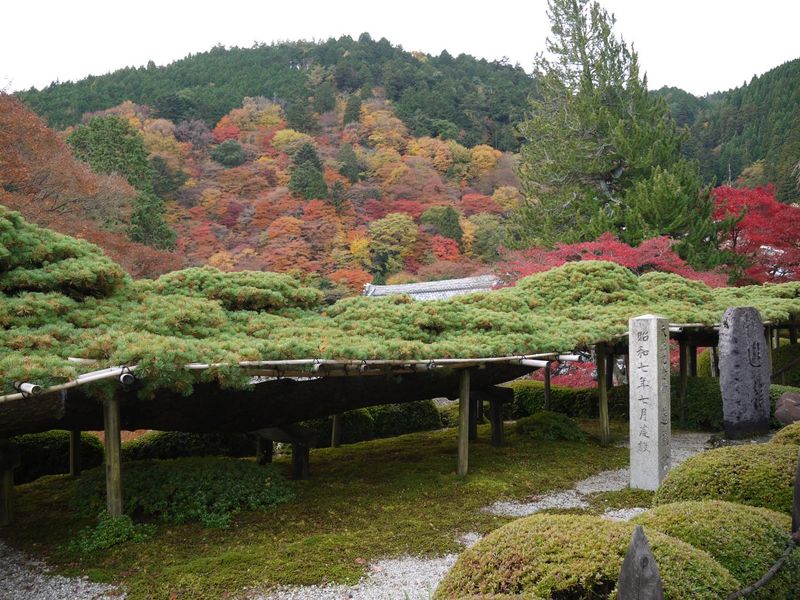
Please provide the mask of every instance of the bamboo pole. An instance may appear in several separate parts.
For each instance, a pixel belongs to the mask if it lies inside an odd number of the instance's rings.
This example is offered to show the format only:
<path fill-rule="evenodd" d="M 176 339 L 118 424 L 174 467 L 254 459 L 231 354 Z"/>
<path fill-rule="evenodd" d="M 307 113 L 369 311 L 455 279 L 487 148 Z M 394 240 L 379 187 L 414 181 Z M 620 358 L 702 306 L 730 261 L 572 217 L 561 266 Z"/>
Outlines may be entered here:
<path fill-rule="evenodd" d="M 679 339 L 679 418 L 681 423 L 685 423 L 685 419 L 688 387 L 689 345 L 685 338 Z"/>
<path fill-rule="evenodd" d="M 544 410 L 551 410 L 551 380 L 550 363 L 548 362 L 544 369 Z"/>
<path fill-rule="evenodd" d="M 610 442 L 610 428 L 608 406 L 608 393 L 606 371 L 606 361 L 607 361 L 605 344 L 598 344 L 595 348 L 599 395 L 599 409 L 600 435 L 601 445 L 608 445 Z"/>
<path fill-rule="evenodd" d="M 121 451 L 119 401 L 117 397 L 104 400 L 105 461 L 107 504 L 107 511 L 110 517 L 122 517 L 123 498 L 122 491 L 120 449 Z"/>
<path fill-rule="evenodd" d="M 459 419 L 458 442 L 458 475 L 462 477 L 467 475 L 468 469 L 469 424 L 470 418 L 470 370 L 464 369 L 461 374 L 460 390 L 459 397 Z"/>
<path fill-rule="evenodd" d="M 490 409 L 491 432 L 491 444 L 498 447 L 504 445 L 504 425 L 502 413 L 502 402 L 496 399 L 491 399 L 489 402 Z"/>

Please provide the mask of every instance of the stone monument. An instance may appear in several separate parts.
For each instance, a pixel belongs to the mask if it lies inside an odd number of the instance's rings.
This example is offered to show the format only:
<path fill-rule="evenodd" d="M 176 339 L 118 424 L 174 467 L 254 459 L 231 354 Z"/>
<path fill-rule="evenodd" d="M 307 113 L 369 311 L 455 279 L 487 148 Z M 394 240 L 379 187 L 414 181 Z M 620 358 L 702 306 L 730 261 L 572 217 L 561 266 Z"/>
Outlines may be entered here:
<path fill-rule="evenodd" d="M 645 315 L 629 320 L 629 362 L 630 366 L 629 381 L 630 415 L 630 488 L 656 490 L 669 470 L 671 457 L 670 444 L 671 436 L 670 384 L 669 335 L 669 320 L 663 317 L 652 315 Z"/>
<path fill-rule="evenodd" d="M 770 420 L 770 399 L 769 392 L 771 373 L 771 357 L 760 315 L 754 307 L 727 308 L 722 318 L 719 334 L 719 366 L 725 435 L 729 438 L 740 438 L 768 432 Z"/>

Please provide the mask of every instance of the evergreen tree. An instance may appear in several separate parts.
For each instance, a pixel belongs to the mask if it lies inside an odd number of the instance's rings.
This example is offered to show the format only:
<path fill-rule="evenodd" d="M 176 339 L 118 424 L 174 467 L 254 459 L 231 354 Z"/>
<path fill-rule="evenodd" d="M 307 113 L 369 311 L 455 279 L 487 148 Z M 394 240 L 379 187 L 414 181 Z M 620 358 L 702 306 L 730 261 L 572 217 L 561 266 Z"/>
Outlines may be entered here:
<path fill-rule="evenodd" d="M 347 191 L 341 181 L 335 181 L 331 187 L 328 194 L 328 202 L 336 208 L 337 212 L 340 210 L 348 196 Z"/>
<path fill-rule="evenodd" d="M 307 133 L 311 133 L 316 129 L 317 123 L 315 118 L 305 98 L 290 102 L 286 107 L 285 112 L 286 120 L 289 127 L 297 131 Z"/>
<path fill-rule="evenodd" d="M 219 163 L 227 167 L 233 167 L 241 165 L 245 162 L 245 157 L 243 148 L 239 143 L 231 139 L 223 142 L 215 147 L 211 152 L 211 157 Z"/>
<path fill-rule="evenodd" d="M 175 244 L 176 234 L 169 226 L 164 219 L 165 211 L 163 200 L 150 192 L 142 192 L 137 196 L 128 233 L 130 239 L 159 249 L 172 250 Z"/>
<path fill-rule="evenodd" d="M 447 206 L 435 206 L 425 211 L 420 218 L 420 223 L 433 226 L 440 235 L 454 240 L 460 244 L 463 236 L 463 231 L 460 222 L 460 215 L 454 208 Z"/>
<path fill-rule="evenodd" d="M 574 242 L 593 238 L 605 231 L 612 231 L 627 241 L 639 242 L 646 237 L 665 233 L 681 240 L 680 251 L 684 257 L 692 256 L 706 265 L 719 261 L 719 255 L 714 251 L 715 229 L 711 217 L 712 201 L 699 176 L 698 167 L 680 156 L 684 136 L 679 132 L 663 99 L 648 94 L 645 78 L 640 77 L 637 55 L 611 33 L 614 20 L 598 3 L 588 0 L 549 0 L 552 36 L 546 43 L 549 56 L 537 55 L 535 72 L 539 83 L 539 95 L 531 103 L 530 118 L 519 126 L 526 141 L 521 153 L 520 176 L 528 197 L 534 199 L 521 209 L 522 231 L 528 243 Z"/>
<path fill-rule="evenodd" d="M 353 94 L 349 96 L 346 105 L 343 120 L 343 125 L 353 122 L 358 122 L 360 118 L 361 104 L 362 104 L 361 97 L 357 94 Z"/>
<path fill-rule="evenodd" d="M 102 173 L 117 173 L 126 179 L 136 189 L 150 191 L 152 174 L 142 136 L 132 125 L 119 117 L 111 115 L 92 118 L 86 125 L 78 126 L 66 140 L 73 148 L 76 157 L 88 163 L 95 172 Z"/>
<path fill-rule="evenodd" d="M 340 146 L 337 158 L 340 164 L 339 173 L 343 176 L 347 178 L 350 183 L 356 183 L 360 178 L 361 173 L 358 162 L 357 156 L 351 144 L 345 143 Z"/>
<path fill-rule="evenodd" d="M 150 160 L 150 164 L 152 172 L 152 188 L 155 194 L 162 198 L 171 198 L 187 180 L 186 174 L 182 170 L 173 171 L 162 157 L 155 155 Z"/>
<path fill-rule="evenodd" d="M 306 143 L 301 146 L 293 157 L 293 164 L 289 186 L 290 190 L 307 200 L 314 199 L 324 199 L 328 197 L 328 189 L 323 177 L 321 162 L 312 144 Z"/>
<path fill-rule="evenodd" d="M 333 110 L 336 106 L 335 90 L 333 84 L 329 81 L 324 81 L 316 88 L 314 95 L 314 110 L 318 113 L 324 113 Z"/>

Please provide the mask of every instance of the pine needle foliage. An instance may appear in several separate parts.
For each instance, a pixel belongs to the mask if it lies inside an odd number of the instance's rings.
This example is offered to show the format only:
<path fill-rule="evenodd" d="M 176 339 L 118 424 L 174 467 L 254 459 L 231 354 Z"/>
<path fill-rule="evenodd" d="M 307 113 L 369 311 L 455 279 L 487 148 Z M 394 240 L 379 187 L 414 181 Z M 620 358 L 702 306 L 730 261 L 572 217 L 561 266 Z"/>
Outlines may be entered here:
<path fill-rule="evenodd" d="M 47 386 L 105 366 L 138 364 L 145 395 L 165 386 L 189 395 L 196 380 L 215 381 L 225 387 L 245 387 L 249 378 L 236 365 L 240 361 L 304 358 L 368 359 L 416 359 L 499 356 L 570 350 L 626 334 L 628 318 L 645 313 L 659 313 L 675 322 L 714 324 L 728 306 L 756 306 L 765 320 L 785 321 L 800 314 L 800 282 L 733 288 L 715 288 L 668 273 L 650 273 L 639 277 L 619 264 L 595 261 L 574 262 L 520 280 L 515 287 L 432 302 L 415 302 L 406 296 L 343 299 L 331 306 L 322 306 L 320 291 L 306 286 L 288 275 L 254 272 L 224 273 L 208 267 L 173 272 L 154 281 L 132 281 L 93 245 L 29 225 L 17 214 L 0 208 L 0 384 L 4 392 L 12 392 L 12 381 L 31 381 Z M 196 373 L 185 370 L 182 365 L 197 362 L 227 365 Z M 68 356 L 97 359 L 91 366 L 69 362 Z"/>

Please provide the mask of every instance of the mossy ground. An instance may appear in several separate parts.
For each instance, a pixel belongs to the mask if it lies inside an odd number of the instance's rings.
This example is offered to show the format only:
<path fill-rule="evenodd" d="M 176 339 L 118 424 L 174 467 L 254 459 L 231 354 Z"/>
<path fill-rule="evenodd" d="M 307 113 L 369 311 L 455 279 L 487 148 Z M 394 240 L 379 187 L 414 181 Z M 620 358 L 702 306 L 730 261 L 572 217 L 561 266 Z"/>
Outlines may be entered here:
<path fill-rule="evenodd" d="M 620 468 L 628 462 L 625 447 L 601 447 L 593 441 L 586 443 L 534 441 L 518 435 L 507 426 L 507 445 L 496 449 L 489 444 L 489 427 L 480 426 L 480 439 L 470 445 L 470 474 L 465 480 L 456 476 L 456 429 L 414 434 L 311 452 L 312 479 L 296 483 L 298 499 L 271 512 L 240 513 L 229 530 L 210 530 L 197 525 L 160 525 L 154 538 L 146 542 L 124 545 L 84 559 L 63 547 L 87 521 L 71 516 L 67 507 L 73 486 L 81 483 L 66 476 L 51 476 L 17 488 L 17 523 L 2 533 L 12 544 L 48 559 L 66 574 L 88 574 L 92 579 L 123 584 L 131 600 L 151 598 L 219 598 L 239 596 L 245 587 L 330 582 L 355 582 L 365 573 L 364 561 L 406 554 L 435 556 L 461 550 L 455 536 L 472 530 L 484 534 L 510 521 L 479 510 L 497 500 L 517 499 L 570 487 L 577 481 L 602 470 Z M 596 424 L 581 422 L 591 437 Z M 613 432 L 619 436 L 626 427 L 614 423 Z M 277 463 L 288 471 L 284 457 Z"/>

